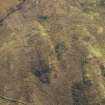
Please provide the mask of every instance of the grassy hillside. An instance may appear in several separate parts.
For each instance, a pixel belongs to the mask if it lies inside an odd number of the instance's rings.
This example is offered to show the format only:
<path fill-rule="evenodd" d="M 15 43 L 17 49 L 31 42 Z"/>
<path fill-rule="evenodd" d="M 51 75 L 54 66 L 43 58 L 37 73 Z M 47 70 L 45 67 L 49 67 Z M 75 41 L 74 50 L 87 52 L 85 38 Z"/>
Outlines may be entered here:
<path fill-rule="evenodd" d="M 1 0 L 0 3 L 0 105 L 63 105 L 105 105 L 105 18 L 105 1 L 103 0 L 27 0 L 23 1 L 15 0 Z M 12 8 L 13 12 L 10 12 Z"/>

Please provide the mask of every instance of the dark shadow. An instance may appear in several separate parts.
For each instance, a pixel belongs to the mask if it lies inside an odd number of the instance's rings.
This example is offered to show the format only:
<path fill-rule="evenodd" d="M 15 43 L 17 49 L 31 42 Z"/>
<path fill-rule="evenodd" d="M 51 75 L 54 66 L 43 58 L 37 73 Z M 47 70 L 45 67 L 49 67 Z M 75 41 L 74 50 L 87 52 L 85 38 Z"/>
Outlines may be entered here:
<path fill-rule="evenodd" d="M 105 69 L 104 65 L 101 64 L 100 67 L 102 76 L 105 77 Z"/>
<path fill-rule="evenodd" d="M 65 43 L 62 41 L 60 42 L 58 42 L 55 46 L 55 51 L 57 55 L 58 60 L 61 60 L 61 58 L 64 53 L 66 49 Z"/>
<path fill-rule="evenodd" d="M 104 7 L 105 7 L 105 0 L 100 0 L 100 5 Z"/>
<path fill-rule="evenodd" d="M 44 21 L 48 20 L 49 17 L 47 16 L 39 16 L 38 19 Z"/>
<path fill-rule="evenodd" d="M 78 83 L 74 83 L 72 87 L 72 95 L 73 101 L 73 105 L 89 105 L 84 93 L 84 87 L 82 82 L 76 82 Z"/>
<path fill-rule="evenodd" d="M 41 67 L 37 68 L 38 69 L 34 68 L 32 71 L 35 76 L 38 77 L 39 80 L 43 83 L 49 84 L 50 82 L 50 77 L 49 79 L 50 74 L 49 69 L 48 67 L 44 68 L 39 68 Z"/>

